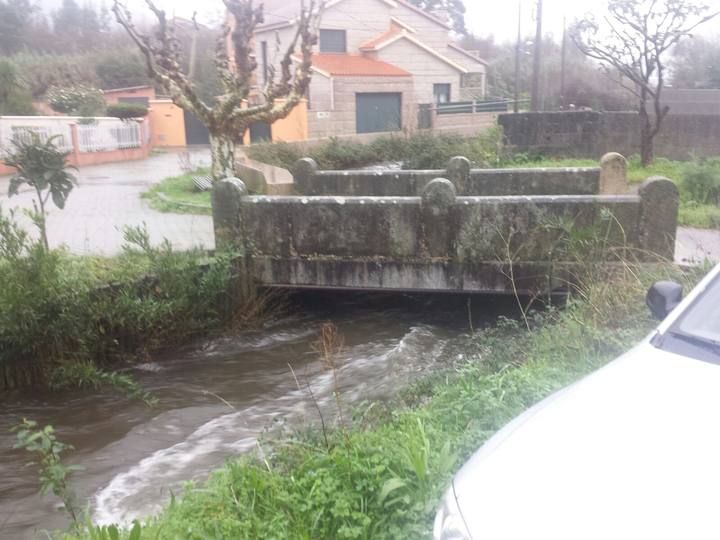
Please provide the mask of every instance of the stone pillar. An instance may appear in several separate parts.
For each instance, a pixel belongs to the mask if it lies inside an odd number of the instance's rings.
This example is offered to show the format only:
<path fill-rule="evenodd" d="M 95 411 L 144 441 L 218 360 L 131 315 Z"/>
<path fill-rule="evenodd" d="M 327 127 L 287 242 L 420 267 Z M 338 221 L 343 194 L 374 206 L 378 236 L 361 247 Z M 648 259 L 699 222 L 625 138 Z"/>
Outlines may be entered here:
<path fill-rule="evenodd" d="M 422 209 L 422 228 L 423 250 L 426 256 L 435 257 L 446 257 L 450 255 L 452 248 L 452 232 L 450 210 L 456 200 L 456 186 L 446 178 L 436 178 L 428 183 L 424 188 L 421 195 Z"/>
<path fill-rule="evenodd" d="M 241 205 L 242 198 L 248 194 L 247 186 L 238 178 L 228 178 L 215 183 L 212 192 L 212 208 L 216 250 L 230 249 L 244 252 L 244 242 L 242 226 Z"/>
<path fill-rule="evenodd" d="M 657 176 L 648 178 L 640 187 L 639 194 L 641 201 L 640 206 L 639 235 L 640 249 L 648 253 L 651 259 L 653 254 L 673 262 L 674 258 L 679 201 L 679 193 L 676 185 L 666 178 Z"/>
<path fill-rule="evenodd" d="M 469 182 L 470 172 L 470 161 L 466 158 L 461 156 L 457 156 L 450 159 L 447 169 L 448 178 L 454 185 L 457 192 L 462 195 L 467 193 L 467 186 Z"/>
<path fill-rule="evenodd" d="M 318 169 L 317 163 L 311 158 L 302 158 L 296 162 L 292 168 L 291 172 L 293 176 L 293 181 L 295 185 L 295 191 L 300 194 L 306 195 L 310 195 L 311 181 Z"/>
<path fill-rule="evenodd" d="M 600 161 L 600 169 L 599 194 L 603 195 L 610 194 L 626 194 L 628 191 L 627 168 L 627 161 L 621 154 L 614 152 L 604 154 Z"/>

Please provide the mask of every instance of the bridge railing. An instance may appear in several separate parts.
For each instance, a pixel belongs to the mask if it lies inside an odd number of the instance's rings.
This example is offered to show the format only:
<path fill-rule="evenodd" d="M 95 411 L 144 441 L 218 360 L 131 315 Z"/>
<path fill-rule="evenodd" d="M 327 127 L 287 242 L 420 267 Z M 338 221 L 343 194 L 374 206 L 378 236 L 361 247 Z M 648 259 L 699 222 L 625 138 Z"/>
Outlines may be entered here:
<path fill-rule="evenodd" d="M 648 179 L 634 195 L 536 195 L 458 196 L 455 184 L 446 178 L 433 178 L 423 187 L 420 196 L 250 196 L 243 182 L 234 178 L 217 183 L 212 197 L 217 246 L 230 245 L 244 252 L 257 282 L 269 286 L 492 292 L 534 292 L 541 288 L 558 286 L 567 278 L 556 272 L 557 283 L 549 283 L 549 269 L 568 258 L 563 248 L 573 236 L 601 238 L 606 259 L 617 257 L 617 250 L 634 251 L 638 256 L 673 258 L 679 194 L 673 182 L 660 177 Z"/>
<path fill-rule="evenodd" d="M 317 164 L 310 158 L 300 159 L 292 170 L 296 193 L 304 195 L 380 196 L 419 196 L 427 183 L 435 178 L 442 177 L 449 179 L 455 186 L 460 196 L 547 195 L 589 195 L 626 193 L 628 189 L 625 158 L 618 153 L 611 153 L 604 155 L 597 167 L 484 169 L 472 169 L 468 159 L 460 156 L 452 158 L 444 170 L 349 170 L 345 171 L 319 170 Z"/>

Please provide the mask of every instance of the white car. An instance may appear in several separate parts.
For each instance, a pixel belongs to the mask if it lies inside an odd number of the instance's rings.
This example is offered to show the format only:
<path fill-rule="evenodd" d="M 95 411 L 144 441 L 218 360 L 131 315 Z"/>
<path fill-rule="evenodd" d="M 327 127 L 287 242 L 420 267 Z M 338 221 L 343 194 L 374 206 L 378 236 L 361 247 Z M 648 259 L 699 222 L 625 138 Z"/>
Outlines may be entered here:
<path fill-rule="evenodd" d="M 662 322 L 642 343 L 593 374 L 543 400 L 511 422 L 485 443 L 456 474 L 436 516 L 434 531 L 435 540 L 515 540 L 720 539 L 720 264 L 682 301 L 682 286 L 671 282 L 657 282 L 648 292 L 647 305 Z"/>

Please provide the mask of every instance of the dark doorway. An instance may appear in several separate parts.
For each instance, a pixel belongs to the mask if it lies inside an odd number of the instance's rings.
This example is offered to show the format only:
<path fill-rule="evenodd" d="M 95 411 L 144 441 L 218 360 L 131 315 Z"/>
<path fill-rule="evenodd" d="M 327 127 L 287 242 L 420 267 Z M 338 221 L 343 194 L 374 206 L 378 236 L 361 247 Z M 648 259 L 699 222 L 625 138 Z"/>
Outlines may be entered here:
<path fill-rule="evenodd" d="M 267 123 L 263 122 L 256 122 L 251 124 L 249 129 L 250 133 L 250 143 L 268 142 L 272 141 L 272 134 L 271 125 Z"/>
<path fill-rule="evenodd" d="M 184 111 L 184 117 L 186 141 L 186 145 L 205 145 L 209 144 L 209 133 L 207 129 L 197 117 L 188 111 Z"/>

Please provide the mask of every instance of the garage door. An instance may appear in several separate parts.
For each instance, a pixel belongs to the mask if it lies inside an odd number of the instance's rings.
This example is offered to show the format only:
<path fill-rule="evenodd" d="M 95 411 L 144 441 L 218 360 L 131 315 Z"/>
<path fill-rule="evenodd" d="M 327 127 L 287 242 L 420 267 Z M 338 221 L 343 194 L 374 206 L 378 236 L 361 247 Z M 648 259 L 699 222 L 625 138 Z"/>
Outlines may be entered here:
<path fill-rule="evenodd" d="M 369 133 L 391 131 L 399 131 L 402 127 L 402 99 L 400 93 L 356 93 L 356 125 L 357 133 Z"/>

